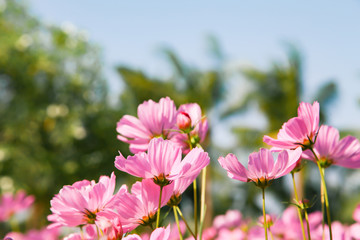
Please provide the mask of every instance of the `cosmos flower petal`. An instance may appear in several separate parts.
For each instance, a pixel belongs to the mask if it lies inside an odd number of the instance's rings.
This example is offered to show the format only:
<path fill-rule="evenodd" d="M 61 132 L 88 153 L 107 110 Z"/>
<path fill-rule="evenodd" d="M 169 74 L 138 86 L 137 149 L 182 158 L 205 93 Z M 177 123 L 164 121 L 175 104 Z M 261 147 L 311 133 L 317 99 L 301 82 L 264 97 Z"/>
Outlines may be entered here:
<path fill-rule="evenodd" d="M 220 164 L 227 172 L 227 174 L 230 178 L 239 180 L 245 182 L 249 181 L 248 180 L 247 171 L 244 166 L 240 163 L 234 154 L 230 153 L 225 158 L 220 156 L 218 160 Z"/>

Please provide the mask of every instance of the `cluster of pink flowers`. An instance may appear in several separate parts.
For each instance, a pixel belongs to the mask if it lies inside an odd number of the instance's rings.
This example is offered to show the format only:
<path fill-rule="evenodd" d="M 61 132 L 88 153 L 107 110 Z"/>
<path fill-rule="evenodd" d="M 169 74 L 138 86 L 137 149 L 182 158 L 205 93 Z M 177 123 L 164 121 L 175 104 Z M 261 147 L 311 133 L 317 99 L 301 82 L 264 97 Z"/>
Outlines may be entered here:
<path fill-rule="evenodd" d="M 312 104 L 301 102 L 298 111 L 298 116 L 291 119 L 284 123 L 277 135 L 277 139 L 267 136 L 263 137 L 264 142 L 272 146 L 271 150 L 265 149 L 250 154 L 247 169 L 241 164 L 233 154 L 229 154 L 225 157 L 220 157 L 219 162 L 223 168 L 227 171 L 229 177 L 235 179 L 245 182 L 253 182 L 263 190 L 263 216 L 262 220 L 266 239 L 268 238 L 268 230 L 270 235 L 277 231 L 276 225 L 270 228 L 272 223 L 268 222 L 265 212 L 265 194 L 264 189 L 269 186 L 274 179 L 281 177 L 291 172 L 293 176 L 294 186 L 295 187 L 294 173 L 301 170 L 301 163 L 302 159 L 307 159 L 313 161 L 318 165 L 321 178 L 321 198 L 324 211 L 326 210 L 326 217 L 329 225 L 323 227 L 319 230 L 317 227 L 318 223 L 313 222 L 309 223 L 310 219 L 306 219 L 307 225 L 307 229 L 305 229 L 302 218 L 303 213 L 307 218 L 307 214 L 306 210 L 308 206 L 298 199 L 297 194 L 295 204 L 298 208 L 298 216 L 302 231 L 300 235 L 287 238 L 285 233 L 280 234 L 281 239 L 325 239 L 350 239 L 344 237 L 349 234 L 336 222 L 332 223 L 324 175 L 325 169 L 333 164 L 349 168 L 360 168 L 360 141 L 351 135 L 339 140 L 339 131 L 333 127 L 324 125 L 319 126 L 319 111 L 320 109 L 318 101 Z M 277 152 L 278 156 L 276 164 L 273 155 Z M 247 239 L 258 239 L 252 236 Z M 323 221 L 323 215 L 321 215 L 320 222 Z M 310 237 L 317 234 L 319 237 Z M 330 231 L 324 231 L 326 227 Z M 334 224 L 334 232 L 332 229 Z"/>
<path fill-rule="evenodd" d="M 115 159 L 115 167 L 120 170 L 142 179 L 134 183 L 129 191 L 127 185 L 122 185 L 119 190 L 115 192 L 116 177 L 113 172 L 110 177 L 102 175 L 98 182 L 85 180 L 79 181 L 71 185 L 66 185 L 50 201 L 52 214 L 47 217 L 51 223 L 48 227 L 49 231 L 63 227 L 78 227 L 82 231 L 73 233 L 65 237 L 66 240 L 83 240 L 104 239 L 109 240 L 122 239 L 126 240 L 151 239 L 174 239 L 174 233 L 179 236 L 178 228 L 158 227 L 159 221 L 158 217 L 160 208 L 167 205 L 171 206 L 177 206 L 181 199 L 181 195 L 199 174 L 201 170 L 211 162 L 207 153 L 200 147 L 200 143 L 205 139 L 208 126 L 206 118 L 202 116 L 200 107 L 196 104 L 189 104 L 181 105 L 177 111 L 173 101 L 169 98 L 163 98 L 157 103 L 151 100 L 145 102 L 138 107 L 138 118 L 126 115 L 121 118 L 116 129 L 119 133 L 118 139 L 130 144 L 130 150 L 135 154 L 126 158 L 120 153 Z M 157 219 L 156 229 L 149 235 L 141 236 L 129 233 L 140 225 L 153 227 Z M 19 236 L 12 232 L 8 237 Z"/>
<path fill-rule="evenodd" d="M 5 193 L 1 196 L 0 197 L 0 222 L 4 222 L 9 220 L 13 215 L 22 211 L 29 209 L 32 205 L 34 201 L 34 197 L 32 196 L 27 196 L 25 192 L 21 190 L 14 195 L 10 193 Z"/>
<path fill-rule="evenodd" d="M 256 221 L 244 218 L 239 210 L 228 210 L 225 215 L 220 215 L 214 218 L 212 226 L 204 231 L 203 240 L 244 240 L 248 239 L 253 240 L 262 240 L 265 238 L 263 228 L 263 218 L 261 217 Z M 269 239 L 276 240 L 295 240 L 302 239 L 302 234 L 299 219 L 295 208 L 291 206 L 284 210 L 281 216 L 267 215 L 267 223 L 271 232 Z M 333 238 L 337 240 L 349 240 L 360 239 L 360 205 L 358 205 L 354 212 L 353 216 L 355 223 L 348 225 L 344 225 L 337 221 L 332 223 L 333 230 Z M 322 213 L 318 211 L 312 213 L 307 217 L 310 224 L 311 239 L 316 240 L 321 240 L 323 231 L 322 226 Z M 326 231 L 325 239 L 329 239 L 328 233 Z"/>
<path fill-rule="evenodd" d="M 164 139 L 168 139 L 177 145 L 182 147 L 183 153 L 188 153 L 190 149 L 196 147 L 198 143 L 202 143 L 205 139 L 208 128 L 207 118 L 203 116 L 200 106 L 194 103 L 181 105 L 177 111 L 177 109 L 173 101 L 168 97 L 160 99 L 161 100 L 157 103 L 151 100 L 146 101 L 138 106 L 137 112 L 138 118 L 128 115 L 123 116 L 117 124 L 118 139 L 122 141 L 130 144 L 129 149 L 133 153 L 143 152 L 147 150 L 151 139 L 160 137 Z"/>
<path fill-rule="evenodd" d="M 173 101 L 167 97 L 157 102 L 149 100 L 138 106 L 137 117 L 124 115 L 117 124 L 118 139 L 129 144 L 130 151 L 135 155 L 125 157 L 120 153 L 115 158 L 114 164 L 117 169 L 141 179 L 133 184 L 130 189 L 124 184 L 115 192 L 116 178 L 114 172 L 110 176 L 101 176 L 98 182 L 83 180 L 63 187 L 50 201 L 52 214 L 47 217 L 51 223 L 46 230 L 28 233 L 42 239 L 41 235 L 57 236 L 59 227 L 78 227 L 80 231 L 66 236 L 65 240 L 92 240 L 96 239 L 109 240 L 153 240 L 157 239 L 168 240 L 183 239 L 185 224 L 190 236 L 185 240 L 202 239 L 207 240 L 230 239 L 282 239 L 286 240 L 309 239 L 360 239 L 360 206 L 354 211 L 354 218 L 357 223 L 350 226 L 344 226 L 338 222 L 331 222 L 325 181 L 323 175 L 325 169 L 333 164 L 349 168 L 360 168 L 360 142 L 351 135 L 340 140 L 338 130 L 332 127 L 319 124 L 319 103 L 300 103 L 297 116 L 284 123 L 275 139 L 264 135 L 264 142 L 272 146 L 271 150 L 263 148 L 250 154 L 246 169 L 232 153 L 218 159 L 230 178 L 245 182 L 252 182 L 263 191 L 263 215 L 258 222 L 262 226 L 255 226 L 238 211 L 228 211 L 225 215 L 216 217 L 212 227 L 203 231 L 198 229 L 198 221 L 203 222 L 205 209 L 203 195 L 200 210 L 200 219 L 194 216 L 195 231 L 193 232 L 185 220 L 182 224 L 177 218 L 178 213 L 183 217 L 178 206 L 184 191 L 195 181 L 202 170 L 205 185 L 206 173 L 205 168 L 210 162 L 209 154 L 200 147 L 206 136 L 208 128 L 207 118 L 202 115 L 200 107 L 195 103 L 181 105 L 177 110 Z M 322 179 L 322 198 L 327 212 L 328 226 L 323 223 L 323 213 L 316 212 L 308 215 L 306 211 L 308 205 L 303 201 L 297 199 L 293 206 L 285 210 L 280 218 L 265 214 L 265 189 L 276 179 L 290 173 L 294 175 L 300 168 L 302 159 L 311 160 L 318 165 Z M 160 209 L 166 205 L 173 209 L 177 225 L 160 226 Z M 18 197 L 21 204 L 3 208 L 0 203 L 0 220 L 8 218 L 15 210 L 28 205 L 34 200 Z M 131 234 L 139 225 L 151 227 L 152 232 L 143 235 Z M 7 236 L 16 239 L 32 239 L 16 233 L 12 233 Z M 6 206 L 8 197 L 4 196 L 1 203 Z M 306 221 L 301 218 L 304 214 Z"/>

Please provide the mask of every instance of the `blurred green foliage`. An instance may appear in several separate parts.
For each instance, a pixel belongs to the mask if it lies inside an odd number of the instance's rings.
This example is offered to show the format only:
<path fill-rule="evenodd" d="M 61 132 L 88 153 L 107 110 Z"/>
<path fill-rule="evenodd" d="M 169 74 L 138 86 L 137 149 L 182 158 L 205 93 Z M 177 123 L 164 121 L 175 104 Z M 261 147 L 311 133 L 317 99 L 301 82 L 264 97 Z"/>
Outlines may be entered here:
<path fill-rule="evenodd" d="M 110 108 L 107 83 L 102 74 L 100 48 L 89 42 L 83 33 L 65 26 L 61 27 L 45 24 L 29 14 L 27 8 L 17 1 L 7 1 L 5 9 L 0 12 L 0 146 L 0 185 L 2 191 L 23 188 L 30 194 L 35 195 L 37 204 L 31 224 L 35 226 L 45 225 L 47 221 L 45 215 L 49 214 L 50 200 L 59 190 L 63 185 L 84 179 L 98 179 L 100 175 L 109 174 L 114 170 L 114 158 L 119 148 L 119 143 L 116 139 L 115 125 L 121 115 L 121 111 Z"/>

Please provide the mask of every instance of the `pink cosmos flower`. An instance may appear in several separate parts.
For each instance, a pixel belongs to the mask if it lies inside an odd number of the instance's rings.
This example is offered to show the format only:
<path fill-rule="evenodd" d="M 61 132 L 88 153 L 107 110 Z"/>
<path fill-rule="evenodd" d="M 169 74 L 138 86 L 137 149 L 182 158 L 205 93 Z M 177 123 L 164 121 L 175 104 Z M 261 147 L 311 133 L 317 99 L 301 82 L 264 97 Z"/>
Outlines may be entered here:
<path fill-rule="evenodd" d="M 353 213 L 353 218 L 356 222 L 360 223 L 360 204 L 358 204 Z"/>
<path fill-rule="evenodd" d="M 147 150 L 149 142 L 152 138 L 157 137 L 167 138 L 171 129 L 173 128 L 176 122 L 176 108 L 174 102 L 168 97 L 162 99 L 157 103 L 151 100 L 146 101 L 138 106 L 137 114 L 138 118 L 128 115 L 123 116 L 119 121 L 116 129 L 119 134 L 118 137 L 119 140 L 130 144 L 130 152 L 135 153 L 145 151 Z"/>
<path fill-rule="evenodd" d="M 119 214 L 113 211 L 108 211 L 104 212 L 99 212 L 96 219 L 95 224 L 90 224 L 83 226 L 83 233 L 73 233 L 64 238 L 64 240 L 114 240 L 121 239 L 123 235 L 122 227 L 119 218 Z"/>
<path fill-rule="evenodd" d="M 351 239 L 359 240 L 360 238 L 360 223 L 358 222 L 356 223 L 355 223 L 349 226 L 348 230 L 349 234 L 352 238 Z"/>
<path fill-rule="evenodd" d="M 139 225 L 151 225 L 155 220 L 156 213 L 159 204 L 160 186 L 156 185 L 151 179 L 143 179 L 142 182 L 137 182 L 132 186 L 131 193 L 126 192 L 122 195 L 117 204 L 115 209 L 119 213 L 124 233 L 130 231 L 134 229 Z M 169 200 L 172 194 L 173 190 L 173 183 L 164 187 L 163 189 L 161 201 L 161 206 L 164 206 Z"/>
<path fill-rule="evenodd" d="M 187 153 L 199 143 L 201 143 L 205 140 L 208 129 L 208 122 L 206 117 L 202 116 L 202 112 L 200 106 L 194 102 L 189 104 L 184 104 L 179 107 L 177 115 L 177 126 L 179 131 L 171 133 L 171 140 L 177 144 L 182 147 L 184 153 Z"/>
<path fill-rule="evenodd" d="M 290 119 L 290 120 L 283 124 L 282 128 L 280 129 L 276 139 L 272 138 L 268 136 L 264 136 L 263 141 L 269 145 L 273 146 L 276 150 L 283 149 L 292 149 L 296 148 L 300 146 L 307 147 L 314 143 L 316 135 L 318 131 L 319 127 L 319 104 L 316 100 L 312 105 L 308 103 L 301 102 L 298 109 L 298 116 Z"/>
<path fill-rule="evenodd" d="M 171 197 L 171 198 L 167 204 L 167 205 L 171 207 L 173 206 L 177 206 L 180 204 L 182 197 L 183 192 L 188 188 L 190 184 L 192 184 L 195 179 L 196 179 L 197 175 L 192 175 L 194 176 L 188 177 L 180 178 L 173 181 L 174 182 L 173 193 Z"/>
<path fill-rule="evenodd" d="M 339 221 L 335 221 L 331 223 L 332 229 L 332 239 L 337 240 L 349 240 L 358 239 L 356 238 L 352 238 L 351 233 L 352 235 L 351 229 L 347 226 L 342 225 Z M 321 239 L 330 240 L 329 232 L 329 228 L 328 225 L 325 225 L 324 229 L 325 236 L 324 238 L 322 237 L 323 233 L 323 229 L 321 225 L 319 225 L 315 230 L 311 232 L 311 239 L 318 240 L 323 240 Z"/>
<path fill-rule="evenodd" d="M 272 226 L 271 227 L 271 231 L 275 238 L 279 237 L 279 239 L 302 239 L 302 235 L 300 223 L 297 213 L 297 211 L 295 207 L 291 206 L 284 210 L 282 215 L 281 218 L 275 219 Z"/>
<path fill-rule="evenodd" d="M 360 168 L 360 144 L 359 140 L 352 136 L 348 136 L 340 140 L 339 131 L 335 128 L 326 125 L 322 125 L 319 131 L 316 143 L 314 145 L 314 151 L 319 159 L 320 163 L 323 167 L 327 167 L 333 164 L 348 168 Z M 309 149 L 303 152 L 302 157 L 316 162 L 315 158 L 313 154 Z"/>
<path fill-rule="evenodd" d="M 31 207 L 35 199 L 33 196 L 27 196 L 25 192 L 23 190 L 19 190 L 15 195 L 8 193 L 3 194 L 0 198 L 0 222 L 9 220 L 10 217 L 14 214 L 18 212 L 23 211 Z"/>
<path fill-rule="evenodd" d="M 259 152 L 254 152 L 249 155 L 248 170 L 240 163 L 234 154 L 228 154 L 225 158 L 221 156 L 218 160 L 221 166 L 226 170 L 229 177 L 235 179 L 245 182 L 253 181 L 257 186 L 266 187 L 269 181 L 283 176 L 287 174 L 292 171 L 294 167 L 302 152 L 302 151 L 299 147 L 295 150 L 284 150 L 279 153 L 276 163 L 274 161 L 273 155 L 271 155 L 275 152 L 267 149 L 261 148 Z"/>
<path fill-rule="evenodd" d="M 246 234 L 241 229 L 237 228 L 232 230 L 224 228 L 225 229 L 220 229 L 219 232 L 218 237 L 215 239 L 218 240 L 225 240 L 223 239 L 230 240 L 243 240 L 247 239 L 246 236 Z"/>
<path fill-rule="evenodd" d="M 237 227 L 244 223 L 241 212 L 237 210 L 228 210 L 225 215 L 220 215 L 215 217 L 213 221 L 213 226 L 217 229 L 227 228 L 229 229 Z"/>
<path fill-rule="evenodd" d="M 210 161 L 208 154 L 199 148 L 195 148 L 187 154 L 183 160 L 181 160 L 182 156 L 181 149 L 168 140 L 164 140 L 161 138 L 155 138 L 150 141 L 147 153 L 143 152 L 138 153 L 133 156 L 128 156 L 127 160 L 121 155 L 116 157 L 115 163 L 115 167 L 132 175 L 143 178 L 151 178 L 159 185 L 167 185 L 171 181 L 179 178 L 196 176 L 200 173 L 201 169 L 208 165 Z"/>
<path fill-rule="evenodd" d="M 349 226 L 349 234 L 350 234 L 352 238 L 357 240 L 360 239 L 360 204 L 358 204 L 353 213 L 353 219 L 357 222 Z"/>
<path fill-rule="evenodd" d="M 143 238 L 136 234 L 131 234 L 122 239 L 124 240 L 143 240 L 147 239 L 152 240 L 171 240 L 171 234 L 170 225 L 167 225 L 169 226 L 165 228 L 163 227 L 157 228 L 151 233 L 150 238 L 145 237 Z"/>
<path fill-rule="evenodd" d="M 59 229 L 48 229 L 44 228 L 46 229 L 36 230 L 31 230 L 24 234 L 17 232 L 12 232 L 7 234 L 4 239 L 10 238 L 14 240 L 58 240 L 59 238 Z"/>
<path fill-rule="evenodd" d="M 48 227 L 68 226 L 73 227 L 86 224 L 94 224 L 97 219 L 97 215 L 101 212 L 111 210 L 117 202 L 119 196 L 125 192 L 126 188 L 121 188 L 117 194 L 113 194 L 115 187 L 115 176 L 113 172 L 110 178 L 106 176 L 101 176 L 98 182 L 85 180 L 77 182 L 70 186 L 68 185 L 64 186 L 56 196 L 50 201 L 52 214 L 48 216 L 48 220 L 53 222 L 55 222 Z"/>

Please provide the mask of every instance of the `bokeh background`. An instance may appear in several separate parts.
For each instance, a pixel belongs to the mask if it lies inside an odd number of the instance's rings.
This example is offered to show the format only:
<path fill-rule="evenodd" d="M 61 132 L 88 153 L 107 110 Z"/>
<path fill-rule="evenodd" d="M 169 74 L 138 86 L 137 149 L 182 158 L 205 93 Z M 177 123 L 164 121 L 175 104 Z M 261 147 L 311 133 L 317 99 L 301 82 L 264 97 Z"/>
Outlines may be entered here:
<path fill-rule="evenodd" d="M 177 3 L 166 1 L 108 1 L 82 0 L 76 1 L 0 0 L 0 194 L 22 189 L 36 197 L 36 203 L 27 221 L 21 223 L 20 230 L 46 226 L 50 200 L 63 185 L 84 179 L 96 179 L 113 171 L 117 174 L 118 185 L 134 183 L 135 179 L 115 169 L 113 160 L 120 150 L 124 155 L 129 154 L 128 146 L 116 139 L 116 122 L 125 114 L 136 115 L 137 106 L 149 98 L 158 101 L 161 97 L 170 96 L 178 105 L 194 101 L 201 106 L 210 123 L 210 131 L 205 146 L 212 159 L 209 181 L 209 217 L 224 213 L 228 209 L 240 209 L 245 216 L 261 216 L 261 197 L 255 186 L 228 179 L 224 170 L 219 168 L 217 158 L 233 151 L 246 164 L 248 154 L 264 146 L 261 139 L 266 133 L 275 136 L 282 123 L 295 116 L 299 101 L 319 101 L 321 106 L 321 122 L 340 128 L 342 136 L 350 134 L 360 138 L 360 28 L 360 2 L 347 0 L 339 2 L 317 1 L 298 2 L 281 0 L 270 1 L 182 1 Z M 327 169 L 327 176 L 333 219 L 350 223 L 352 210 L 360 200 L 360 171 L 333 167 Z M 291 199 L 291 180 L 286 177 L 272 184 L 267 194 L 268 212 L 280 214 Z M 299 176 L 304 196 L 310 199 L 319 193 L 319 177 L 316 165 L 309 162 Z M 181 203 L 185 211 L 191 212 L 191 190 Z M 8 223 L 0 223 L 0 236 L 11 228 Z M 320 210 L 318 199 L 311 211 Z"/>

